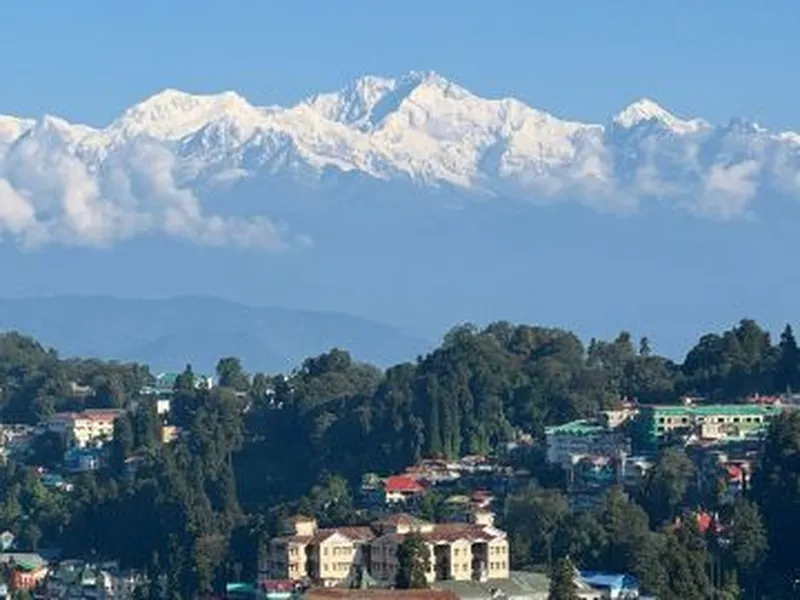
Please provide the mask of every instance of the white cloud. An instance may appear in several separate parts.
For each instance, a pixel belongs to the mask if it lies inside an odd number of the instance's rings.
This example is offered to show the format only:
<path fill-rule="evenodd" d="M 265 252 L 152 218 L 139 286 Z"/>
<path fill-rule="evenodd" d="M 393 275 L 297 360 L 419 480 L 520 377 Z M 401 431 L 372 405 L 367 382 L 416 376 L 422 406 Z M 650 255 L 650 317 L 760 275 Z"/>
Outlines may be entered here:
<path fill-rule="evenodd" d="M 93 172 L 62 143 L 49 133 L 45 136 L 28 136 L 20 140 L 4 158 L 0 171 L 0 231 L 27 248 L 51 243 L 103 247 L 146 234 L 160 234 L 185 239 L 202 245 L 249 247 L 276 250 L 297 244 L 309 245 L 306 237 L 293 237 L 286 227 L 278 225 L 265 216 L 237 218 L 205 213 L 197 196 L 189 189 L 178 185 L 174 177 L 175 159 L 168 149 L 155 142 L 135 143 L 108 157 L 99 172 Z"/>
<path fill-rule="evenodd" d="M 36 217 L 34 208 L 27 200 L 16 192 L 6 179 L 0 179 L 0 234 L 5 232 L 17 235 L 30 228 L 35 227 L 36 223 Z"/>
<path fill-rule="evenodd" d="M 703 187 L 692 209 L 696 212 L 709 216 L 726 219 L 748 215 L 750 211 L 750 204 L 757 194 L 758 190 L 758 176 L 762 167 L 757 161 L 749 160 L 728 166 L 720 165 L 713 165 L 706 176 Z"/>

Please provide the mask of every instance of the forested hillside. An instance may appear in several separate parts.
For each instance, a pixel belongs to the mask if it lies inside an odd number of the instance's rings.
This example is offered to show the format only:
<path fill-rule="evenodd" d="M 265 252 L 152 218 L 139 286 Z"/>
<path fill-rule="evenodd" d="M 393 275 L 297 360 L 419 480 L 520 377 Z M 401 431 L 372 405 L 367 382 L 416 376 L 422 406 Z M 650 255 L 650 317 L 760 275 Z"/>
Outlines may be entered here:
<path fill-rule="evenodd" d="M 687 473 L 677 456 L 665 455 L 648 488 L 634 501 L 613 495 L 599 512 L 567 515 L 555 483 L 540 469 L 543 428 L 615 406 L 626 396 L 644 402 L 674 402 L 686 392 L 736 402 L 753 393 L 773 393 L 799 385 L 800 353 L 789 326 L 776 343 L 754 321 L 744 320 L 728 331 L 702 336 L 680 365 L 651 353 L 649 340 L 622 333 L 612 341 L 591 340 L 587 345 L 569 331 L 498 322 L 480 330 L 467 324 L 453 329 L 433 353 L 385 371 L 355 361 L 340 348 L 306 360 L 294 371 L 278 377 L 247 373 L 234 356 L 219 360 L 217 388 L 197 389 L 189 366 L 175 384 L 171 420 L 185 431 L 176 444 L 161 445 L 154 405 L 137 400 L 137 390 L 151 377 L 146 367 L 87 360 L 64 360 L 31 340 L 11 333 L 0 338 L 0 379 L 3 421 L 35 423 L 58 410 L 86 406 L 130 408 L 116 423 L 110 465 L 99 472 L 79 475 L 69 496 L 43 487 L 26 466 L 11 464 L 3 471 L 0 528 L 11 528 L 33 547 L 59 546 L 73 554 L 119 558 L 127 565 L 167 574 L 169 588 L 184 598 L 216 588 L 231 577 L 252 576 L 259 543 L 275 531 L 280 517 L 298 508 L 315 515 L 325 524 L 356 520 L 352 489 L 364 472 L 393 473 L 425 457 L 491 454 L 525 433 L 534 437 L 530 464 L 539 486 L 508 500 L 505 526 L 511 531 L 515 566 L 533 565 L 567 553 L 591 567 L 607 564 L 637 573 L 664 598 L 706 598 L 712 582 L 686 570 L 714 550 L 691 529 L 665 534 L 661 527 L 680 511 L 686 498 Z M 788 483 L 779 485 L 769 472 L 800 474 L 795 459 L 800 420 L 790 417 L 775 426 L 768 441 L 764 469 L 751 503 L 736 509 L 757 511 L 747 523 L 759 523 L 762 510 L 772 548 L 766 564 L 781 586 L 795 567 L 778 554 L 790 544 L 778 522 L 800 520 L 800 493 Z M 765 559 L 765 542 L 755 557 L 726 558 L 725 566 L 753 582 Z M 92 387 L 95 391 L 84 397 L 75 396 L 73 383 Z M 670 579 L 681 576 L 694 582 L 681 592 Z M 655 561 L 667 571 L 646 571 L 643 566 Z M 132 458 L 139 467 L 133 475 L 127 470 Z"/>

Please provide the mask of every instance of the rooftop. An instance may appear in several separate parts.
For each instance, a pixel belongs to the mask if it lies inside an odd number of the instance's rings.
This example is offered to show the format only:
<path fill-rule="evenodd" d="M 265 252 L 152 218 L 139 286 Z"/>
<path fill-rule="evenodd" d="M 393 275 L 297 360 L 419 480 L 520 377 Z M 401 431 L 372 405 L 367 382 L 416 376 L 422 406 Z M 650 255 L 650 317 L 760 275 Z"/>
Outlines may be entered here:
<path fill-rule="evenodd" d="M 672 405 L 654 405 L 642 408 L 646 411 L 651 411 L 659 415 L 675 415 L 679 416 L 690 415 L 704 416 L 723 415 L 741 415 L 750 416 L 769 415 L 778 413 L 782 411 L 782 407 L 773 405 L 753 404 L 714 404 L 710 405 L 692 405 L 688 406 Z"/>
<path fill-rule="evenodd" d="M 413 477 L 406 475 L 396 475 L 387 478 L 384 484 L 384 488 L 386 492 L 395 493 L 409 492 L 410 493 L 418 493 L 424 491 L 425 488 Z"/>
<path fill-rule="evenodd" d="M 608 430 L 605 426 L 595 421 L 584 419 L 572 421 L 561 425 L 546 428 L 546 435 L 593 435 L 607 432 Z"/>

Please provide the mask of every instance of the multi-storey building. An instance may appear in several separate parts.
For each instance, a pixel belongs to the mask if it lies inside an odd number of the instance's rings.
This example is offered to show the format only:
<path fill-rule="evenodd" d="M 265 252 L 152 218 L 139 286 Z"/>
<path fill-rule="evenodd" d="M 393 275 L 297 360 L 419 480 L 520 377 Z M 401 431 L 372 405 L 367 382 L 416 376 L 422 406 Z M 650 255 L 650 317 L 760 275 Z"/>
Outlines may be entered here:
<path fill-rule="evenodd" d="M 46 426 L 49 431 L 62 435 L 68 445 L 83 448 L 95 442 L 111 441 L 113 439 L 114 421 L 122 414 L 122 410 L 112 409 L 93 409 L 78 413 L 74 412 L 58 413 L 51 417 Z"/>
<path fill-rule="evenodd" d="M 589 455 L 616 456 L 620 454 L 630 454 L 630 440 L 623 432 L 599 422 L 588 420 L 577 420 L 558 426 L 546 428 L 547 458 L 548 462 L 567 468 L 572 464 L 576 457 Z"/>
<path fill-rule="evenodd" d="M 296 517 L 291 520 L 292 531 L 289 535 L 272 539 L 260 571 L 263 579 L 275 579 L 310 580 L 320 585 L 329 586 L 340 584 L 366 571 L 375 579 L 392 583 L 398 574 L 397 550 L 411 532 L 419 534 L 427 545 L 430 553 L 430 569 L 427 575 L 429 582 L 440 580 L 482 581 L 509 578 L 509 548 L 506 533 L 494 527 L 493 514 L 486 511 L 478 511 L 472 522 L 433 524 L 404 513 L 389 516 L 362 527 L 318 528 L 315 520 L 305 517 Z"/>
<path fill-rule="evenodd" d="M 697 436 L 702 439 L 716 440 L 727 439 L 742 439 L 762 433 L 771 419 L 783 411 L 785 407 L 775 404 L 736 404 L 696 405 L 688 404 L 675 406 L 652 406 L 642 407 L 640 413 L 640 423 L 647 440 L 653 443 L 671 433 L 684 433 Z"/>

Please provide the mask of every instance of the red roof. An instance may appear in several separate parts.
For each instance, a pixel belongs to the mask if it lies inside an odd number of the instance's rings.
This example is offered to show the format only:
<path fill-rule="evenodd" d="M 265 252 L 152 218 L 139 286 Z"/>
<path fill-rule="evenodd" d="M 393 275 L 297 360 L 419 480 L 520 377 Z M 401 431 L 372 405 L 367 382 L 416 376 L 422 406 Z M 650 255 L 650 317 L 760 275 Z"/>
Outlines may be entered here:
<path fill-rule="evenodd" d="M 289 580 L 267 580 L 262 583 L 262 588 L 269 592 L 289 592 L 294 590 L 295 585 L 293 581 Z"/>
<path fill-rule="evenodd" d="M 405 475 L 398 475 L 396 476 L 391 476 L 386 479 L 384 486 L 385 492 L 396 493 L 416 493 L 424 491 L 425 488 L 415 478 Z"/>
<path fill-rule="evenodd" d="M 731 479 L 738 480 L 743 480 L 743 471 L 741 467 L 734 465 L 727 465 L 727 471 L 728 475 Z"/>
<path fill-rule="evenodd" d="M 705 533 L 709 530 L 713 523 L 713 519 L 712 515 L 705 511 L 701 512 L 697 515 L 698 527 L 701 533 Z"/>

